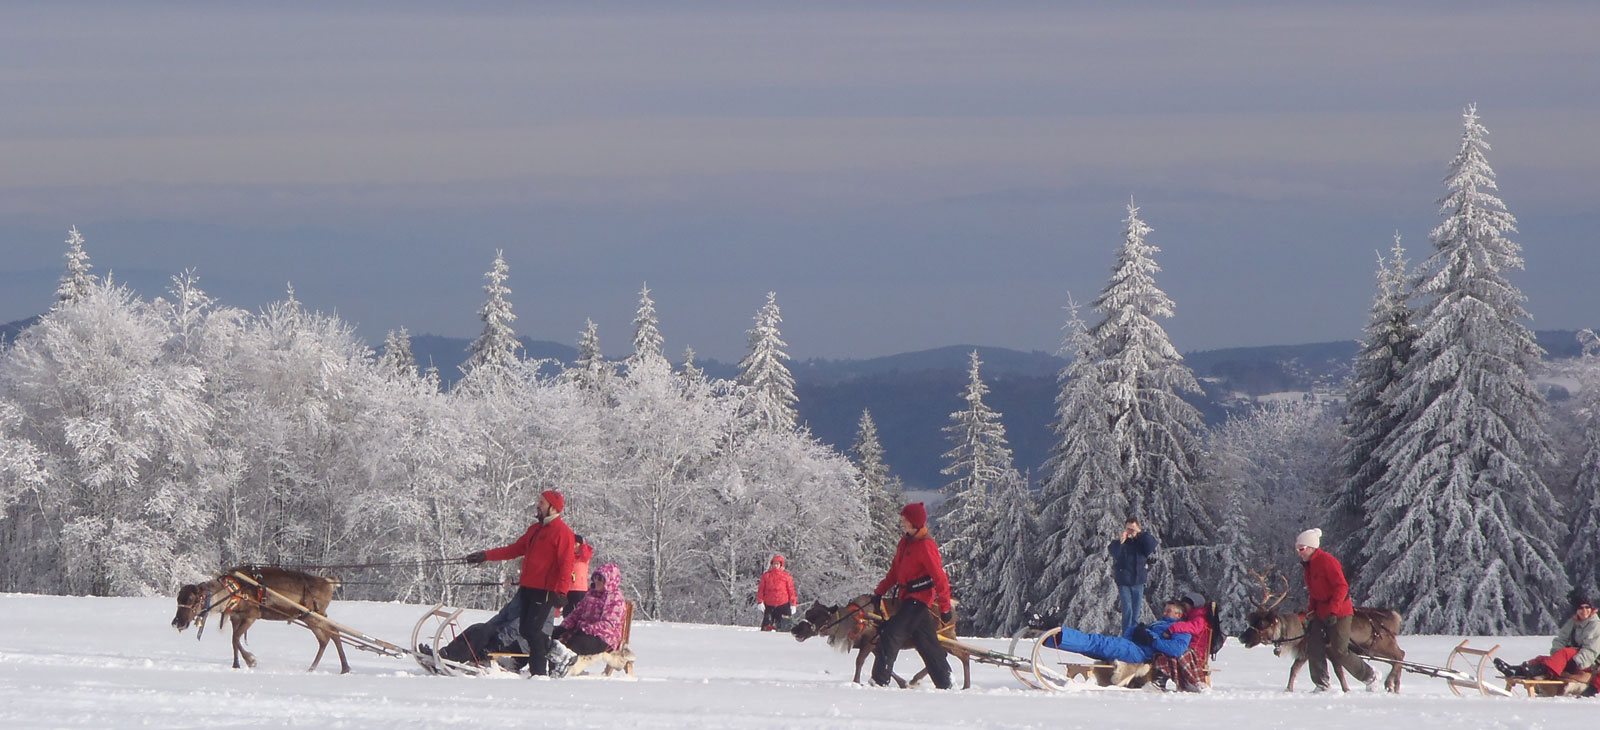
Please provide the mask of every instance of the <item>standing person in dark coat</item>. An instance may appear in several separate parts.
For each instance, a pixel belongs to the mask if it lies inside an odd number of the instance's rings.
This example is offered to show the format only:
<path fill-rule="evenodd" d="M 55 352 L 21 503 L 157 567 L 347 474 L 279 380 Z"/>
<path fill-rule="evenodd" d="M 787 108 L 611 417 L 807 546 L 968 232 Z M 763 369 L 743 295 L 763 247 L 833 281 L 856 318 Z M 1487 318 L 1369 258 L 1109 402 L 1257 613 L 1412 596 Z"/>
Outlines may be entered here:
<path fill-rule="evenodd" d="M 1305 583 L 1308 591 L 1309 605 L 1306 621 L 1305 646 L 1312 679 L 1318 692 L 1330 690 L 1329 661 L 1337 664 L 1372 691 L 1377 678 L 1376 672 L 1364 661 L 1350 651 L 1350 636 L 1353 617 L 1353 605 L 1341 564 L 1334 556 L 1320 548 L 1321 529 L 1313 528 L 1300 533 L 1296 538 L 1296 551 L 1303 564 Z"/>
<path fill-rule="evenodd" d="M 1109 551 L 1112 557 L 1114 579 L 1118 587 L 1118 598 L 1122 619 L 1121 632 L 1125 635 L 1139 623 L 1144 603 L 1144 591 L 1148 576 L 1148 561 L 1158 547 L 1153 536 L 1143 531 L 1137 519 L 1129 518 L 1120 536 L 1110 542 Z"/>
<path fill-rule="evenodd" d="M 537 508 L 537 519 L 516 542 L 490 550 L 477 552 L 468 556 L 468 561 L 474 564 L 518 558 L 523 558 L 517 598 L 523 601 L 520 628 L 530 653 L 530 672 L 535 676 L 548 675 L 549 636 L 545 627 L 553 611 L 565 605 L 567 592 L 571 589 L 575 542 L 575 535 L 560 517 L 565 504 L 563 495 L 554 489 L 542 492 Z"/>
<path fill-rule="evenodd" d="M 895 613 L 880 627 L 871 677 L 875 685 L 887 686 L 892 676 L 893 666 L 901 645 L 909 638 L 922 659 L 935 686 L 940 689 L 951 689 L 951 673 L 945 650 L 939 641 L 934 618 L 927 607 L 931 604 L 938 605 L 941 622 L 948 623 L 954 618 L 950 587 L 937 545 L 928 533 L 926 507 L 920 502 L 905 505 L 901 511 L 903 533 L 887 574 L 874 591 L 873 604 L 877 605 L 891 588 L 897 588 L 901 603 Z"/>

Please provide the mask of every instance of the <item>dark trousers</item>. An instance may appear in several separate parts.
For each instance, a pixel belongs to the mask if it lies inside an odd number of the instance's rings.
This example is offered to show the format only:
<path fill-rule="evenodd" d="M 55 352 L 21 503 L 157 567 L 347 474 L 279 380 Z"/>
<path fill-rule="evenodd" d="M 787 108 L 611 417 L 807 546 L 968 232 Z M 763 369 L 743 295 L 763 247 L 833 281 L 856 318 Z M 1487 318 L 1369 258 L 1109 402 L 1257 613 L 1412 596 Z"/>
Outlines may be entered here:
<path fill-rule="evenodd" d="M 610 651 L 609 645 L 602 639 L 578 630 L 560 631 L 559 641 L 580 656 L 586 656 L 603 653 Z"/>
<path fill-rule="evenodd" d="M 935 686 L 940 689 L 949 689 L 951 685 L 951 670 L 947 661 L 947 653 L 939 641 L 934 618 L 924 603 L 908 599 L 879 629 L 871 678 L 875 684 L 886 685 L 890 682 L 894 664 L 901 647 L 908 639 L 922 659 Z"/>
<path fill-rule="evenodd" d="M 554 607 L 550 600 L 550 594 L 547 590 L 519 587 L 518 597 L 522 602 L 522 614 L 520 620 L 520 630 L 529 650 L 529 669 L 533 675 L 548 675 L 548 655 L 550 638 L 546 631 L 546 624 L 551 618 Z"/>
<path fill-rule="evenodd" d="M 763 611 L 762 626 L 763 630 L 770 630 L 779 626 L 781 621 L 789 615 L 788 612 L 789 608 L 788 604 L 774 606 L 765 606 Z"/>
<path fill-rule="evenodd" d="M 1329 661 L 1341 667 L 1351 676 L 1364 683 L 1372 680 L 1376 673 L 1366 662 L 1353 654 L 1350 648 L 1350 635 L 1353 616 L 1322 618 L 1308 615 L 1306 622 L 1306 636 L 1305 643 L 1312 681 L 1318 687 L 1327 689 L 1330 685 Z"/>

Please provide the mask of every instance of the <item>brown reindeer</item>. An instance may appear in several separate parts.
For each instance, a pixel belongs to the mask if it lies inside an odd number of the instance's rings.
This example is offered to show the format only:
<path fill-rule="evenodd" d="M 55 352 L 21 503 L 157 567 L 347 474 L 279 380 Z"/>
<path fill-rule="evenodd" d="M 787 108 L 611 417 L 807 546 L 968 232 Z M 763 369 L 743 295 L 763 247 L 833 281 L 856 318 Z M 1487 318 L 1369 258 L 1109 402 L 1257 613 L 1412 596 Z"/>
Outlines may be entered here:
<path fill-rule="evenodd" d="M 1286 651 L 1293 660 L 1286 691 L 1293 691 L 1297 676 L 1308 660 L 1306 649 L 1306 614 L 1302 612 L 1282 612 L 1277 609 L 1289 592 L 1288 580 L 1280 575 L 1275 576 L 1281 581 L 1282 590 L 1274 592 L 1267 572 L 1251 571 L 1264 590 L 1254 611 L 1247 618 L 1248 626 L 1238 639 L 1248 648 L 1263 644 L 1272 644 L 1275 655 L 1282 656 Z M 1405 652 L 1399 647 L 1397 639 L 1402 620 L 1401 615 L 1393 610 L 1358 606 L 1354 610 L 1351 628 L 1351 649 L 1361 654 L 1384 659 L 1404 660 Z M 1390 692 L 1399 693 L 1401 669 L 1398 664 L 1390 664 L 1391 669 L 1384 682 L 1385 689 Z M 1333 668 L 1342 689 L 1350 691 L 1343 668 L 1335 663 Z"/>
<path fill-rule="evenodd" d="M 876 647 L 878 628 L 882 621 L 893 614 L 899 605 L 896 599 L 884 599 L 884 614 L 879 615 L 870 595 L 861 595 L 842 606 L 828 606 L 816 601 L 789 632 L 797 641 L 802 642 L 814 636 L 826 636 L 828 645 L 841 652 L 857 651 L 853 682 L 859 684 L 866 659 Z M 963 675 L 962 689 L 970 689 L 970 656 L 958 647 L 946 644 L 945 649 L 961 661 Z M 939 634 L 945 638 L 953 635 L 954 623 L 948 625 L 940 624 Z M 926 667 L 913 676 L 909 686 L 914 686 L 928 674 Z M 906 688 L 908 683 L 897 675 L 891 675 L 900 688 Z M 914 646 L 908 639 L 901 649 L 910 649 Z"/>
<path fill-rule="evenodd" d="M 318 642 L 318 651 L 308 671 L 314 671 L 320 662 L 329 640 L 333 641 L 341 663 L 341 674 L 350 671 L 339 633 L 326 622 L 326 612 L 338 582 L 332 579 L 275 567 L 238 566 L 204 583 L 182 585 L 177 598 L 177 612 L 171 624 L 181 632 L 191 625 L 198 625 L 202 633 L 208 612 L 215 610 L 219 613 L 219 627 L 222 616 L 228 616 L 232 625 L 233 668 L 239 668 L 241 655 L 250 668 L 256 667 L 255 657 L 242 646 L 250 626 L 260 618 L 301 623 L 313 633 Z M 260 584 L 260 588 L 236 577 L 235 573 L 243 574 Z M 310 613 L 285 603 L 284 598 L 308 609 Z"/>

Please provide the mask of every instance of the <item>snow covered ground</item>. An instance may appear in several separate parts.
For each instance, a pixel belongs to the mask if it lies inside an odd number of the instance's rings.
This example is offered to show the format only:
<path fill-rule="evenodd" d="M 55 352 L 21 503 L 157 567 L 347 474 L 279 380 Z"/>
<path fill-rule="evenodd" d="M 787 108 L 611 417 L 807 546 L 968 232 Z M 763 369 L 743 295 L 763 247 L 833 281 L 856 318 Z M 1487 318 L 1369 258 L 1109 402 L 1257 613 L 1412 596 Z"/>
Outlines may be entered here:
<path fill-rule="evenodd" d="M 1594 722 L 1600 701 L 1454 698 L 1441 681 L 1407 674 L 1400 697 L 1357 691 L 1348 695 L 1283 694 L 1288 664 L 1263 648 L 1247 650 L 1231 643 L 1218 658 L 1217 689 L 1206 696 L 1097 690 L 1053 694 L 1022 689 L 1003 668 L 976 666 L 971 691 L 947 692 L 866 688 L 850 684 L 851 660 L 814 641 L 799 645 L 785 634 L 763 634 L 751 628 L 637 622 L 632 644 L 640 658 L 638 681 L 592 678 L 529 680 L 509 676 L 477 679 L 427 676 L 411 662 L 351 651 L 352 675 L 340 676 L 331 650 L 317 674 L 305 673 L 316 644 L 304 629 L 262 622 L 253 629 L 251 647 L 261 663 L 256 670 L 231 670 L 227 631 L 209 627 L 203 641 L 172 630 L 173 599 L 118 599 L 0 594 L 0 728 L 252 727 L 267 726 L 362 728 L 515 726 L 887 728 L 985 727 L 1203 728 L 1208 727 L 1505 729 L 1574 728 Z M 332 617 L 378 637 L 404 643 L 424 606 L 336 601 Z M 1405 636 L 1404 645 L 1414 660 L 1441 663 L 1458 638 Z M 1547 637 L 1502 639 L 1503 655 L 1520 659 L 1547 647 Z M 899 665 L 909 674 L 920 664 L 913 652 L 906 652 Z"/>

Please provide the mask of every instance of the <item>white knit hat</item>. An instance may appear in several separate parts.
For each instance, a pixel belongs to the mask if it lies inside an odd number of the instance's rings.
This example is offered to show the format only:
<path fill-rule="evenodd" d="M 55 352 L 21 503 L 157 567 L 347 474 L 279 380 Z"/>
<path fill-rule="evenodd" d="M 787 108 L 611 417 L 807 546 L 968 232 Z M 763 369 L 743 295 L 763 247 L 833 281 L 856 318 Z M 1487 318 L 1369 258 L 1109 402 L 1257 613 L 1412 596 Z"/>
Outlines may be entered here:
<path fill-rule="evenodd" d="M 1320 541 L 1322 534 L 1322 530 L 1318 528 L 1311 528 L 1298 534 L 1295 542 L 1296 546 L 1306 546 L 1314 548 L 1320 548 Z"/>

